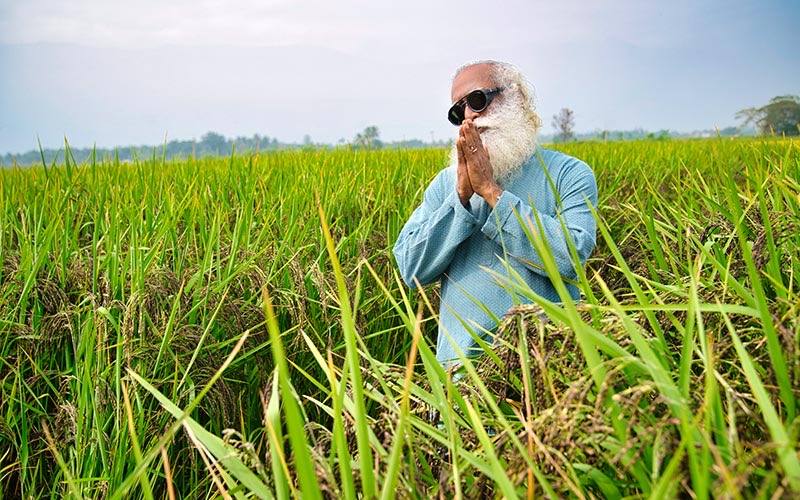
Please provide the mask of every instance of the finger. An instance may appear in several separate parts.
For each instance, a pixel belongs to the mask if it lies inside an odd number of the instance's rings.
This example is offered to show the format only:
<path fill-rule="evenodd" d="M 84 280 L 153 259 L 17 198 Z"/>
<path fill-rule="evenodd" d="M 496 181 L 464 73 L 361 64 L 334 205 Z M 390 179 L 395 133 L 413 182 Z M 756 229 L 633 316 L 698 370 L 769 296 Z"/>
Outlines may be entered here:
<path fill-rule="evenodd" d="M 466 149 L 471 156 L 483 149 L 483 144 L 477 129 L 472 121 L 473 120 L 465 120 L 460 132 L 464 137 L 466 141 Z"/>
<path fill-rule="evenodd" d="M 465 141 L 463 137 L 459 137 L 456 144 L 457 146 L 458 160 L 459 166 L 466 163 L 465 150 Z"/>
<path fill-rule="evenodd" d="M 463 126 L 459 128 L 459 136 L 457 140 L 458 141 L 460 141 L 463 150 L 466 151 L 467 148 L 465 130 Z"/>
<path fill-rule="evenodd" d="M 458 163 L 457 170 L 459 177 L 463 177 L 463 181 L 469 182 L 469 178 L 468 167 L 469 162 L 467 159 L 467 148 L 465 140 L 462 138 L 457 139 L 458 159 Z"/>
<path fill-rule="evenodd" d="M 477 128 L 471 120 L 465 128 L 465 136 L 470 146 L 482 147 L 482 141 L 480 135 Z"/>
<path fill-rule="evenodd" d="M 465 120 L 462 124 L 462 125 L 460 129 L 460 135 L 466 139 L 469 140 L 470 136 L 470 130 L 473 126 L 472 121 L 470 120 Z"/>
<path fill-rule="evenodd" d="M 473 120 L 469 119 L 464 121 L 463 126 L 465 130 L 465 134 L 468 135 L 472 134 L 473 132 L 477 132 L 477 127 L 474 122 Z"/>
<path fill-rule="evenodd" d="M 464 150 L 468 160 L 471 159 L 475 159 L 477 154 L 478 156 L 484 148 L 479 138 L 477 140 L 473 137 L 467 136 L 464 143 Z"/>
<path fill-rule="evenodd" d="M 466 120 L 462 125 L 459 130 L 459 140 L 463 141 L 463 145 L 465 152 L 471 149 L 472 144 L 470 143 L 468 131 L 468 124 Z"/>

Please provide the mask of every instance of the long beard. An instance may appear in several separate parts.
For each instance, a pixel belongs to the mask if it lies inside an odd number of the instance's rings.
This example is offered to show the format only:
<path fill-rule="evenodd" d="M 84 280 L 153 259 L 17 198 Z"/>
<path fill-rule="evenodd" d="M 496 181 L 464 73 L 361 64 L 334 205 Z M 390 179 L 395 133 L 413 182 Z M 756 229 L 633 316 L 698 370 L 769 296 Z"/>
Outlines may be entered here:
<path fill-rule="evenodd" d="M 478 127 L 487 127 L 481 135 L 481 139 L 488 152 L 495 180 L 501 184 L 514 176 L 536 149 L 538 134 L 538 127 L 526 116 L 526 112 L 520 100 L 507 95 L 505 100 L 495 106 L 489 113 L 476 119 L 474 124 Z M 458 160 L 457 148 L 454 144 L 450 156 L 451 164 L 456 165 Z"/>

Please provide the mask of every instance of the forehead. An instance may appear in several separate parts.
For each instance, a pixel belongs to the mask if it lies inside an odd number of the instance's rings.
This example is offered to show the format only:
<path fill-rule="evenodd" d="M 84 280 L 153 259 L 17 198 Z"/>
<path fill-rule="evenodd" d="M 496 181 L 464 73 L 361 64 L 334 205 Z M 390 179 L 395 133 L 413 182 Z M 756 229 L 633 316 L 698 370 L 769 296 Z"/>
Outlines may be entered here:
<path fill-rule="evenodd" d="M 451 90 L 451 98 L 452 102 L 458 101 L 471 91 L 480 88 L 490 88 L 494 86 L 494 79 L 492 75 L 491 66 L 488 64 L 477 64 L 465 68 L 454 78 Z"/>

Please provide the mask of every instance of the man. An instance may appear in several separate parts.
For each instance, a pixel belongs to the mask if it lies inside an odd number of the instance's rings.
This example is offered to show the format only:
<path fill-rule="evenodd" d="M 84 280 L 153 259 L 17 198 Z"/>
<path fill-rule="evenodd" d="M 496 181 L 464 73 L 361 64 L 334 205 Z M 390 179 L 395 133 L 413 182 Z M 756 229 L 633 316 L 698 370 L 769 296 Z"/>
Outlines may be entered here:
<path fill-rule="evenodd" d="M 588 205 L 597 206 L 597 190 L 593 172 L 585 163 L 565 154 L 537 147 L 537 137 L 541 122 L 535 111 L 531 87 L 520 71 L 512 65 L 495 61 L 483 61 L 462 66 L 457 72 L 452 83 L 449 120 L 459 127 L 458 138 L 451 153 L 451 165 L 439 173 L 425 191 L 423 201 L 404 226 L 394 246 L 394 254 L 404 281 L 413 288 L 441 280 L 441 300 L 436 358 L 447 368 L 459 363 L 459 352 L 467 356 L 476 354 L 476 338 L 488 338 L 501 316 L 522 299 L 511 294 L 490 272 L 507 277 L 510 269 L 521 276 L 534 292 L 551 301 L 561 301 L 520 221 L 537 228 L 537 215 L 543 228 L 542 237 L 549 247 L 563 278 L 575 279 L 577 265 L 583 265 L 595 246 L 595 220 Z M 566 237 L 572 241 L 580 262 L 574 262 Z M 573 299 L 580 298 L 576 285 L 566 284 Z"/>

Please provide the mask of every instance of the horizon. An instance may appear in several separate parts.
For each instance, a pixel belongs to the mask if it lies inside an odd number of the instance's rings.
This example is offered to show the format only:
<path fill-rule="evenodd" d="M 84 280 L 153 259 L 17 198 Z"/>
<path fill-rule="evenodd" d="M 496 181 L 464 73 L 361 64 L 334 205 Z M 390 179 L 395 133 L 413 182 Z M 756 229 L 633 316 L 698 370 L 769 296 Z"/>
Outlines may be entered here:
<path fill-rule="evenodd" d="M 0 68 L 5 76 L 0 85 L 0 154 L 21 154 L 38 148 L 37 135 L 44 149 L 62 149 L 64 136 L 75 149 L 96 146 L 103 149 L 197 139 L 210 130 L 231 139 L 261 134 L 288 143 L 302 143 L 307 134 L 314 143 L 335 145 L 374 125 L 380 129 L 383 142 L 449 141 L 456 133 L 445 117 L 453 71 L 468 60 L 501 59 L 519 66 L 534 86 L 545 135 L 553 135 L 552 116 L 564 107 L 575 111 L 575 133 L 590 134 L 600 130 L 667 130 L 681 133 L 741 126 L 736 111 L 765 104 L 774 96 L 800 93 L 800 65 L 794 50 L 799 44 L 800 5 L 788 1 L 680 2 L 641 5 L 633 0 L 557 6 L 542 2 L 511 2 L 480 16 L 474 27 L 464 20 L 469 12 L 482 13 L 488 7 L 475 1 L 431 5 L 420 3 L 396 10 L 352 0 L 329 3 L 272 1 L 268 6 L 251 2 L 162 5 L 150 0 L 144 8 L 85 0 L 64 7 L 52 0 L 37 0 L 0 5 Z"/>
<path fill-rule="evenodd" d="M 60 146 L 44 147 L 40 150 L 46 154 L 66 152 L 68 146 L 70 151 L 86 153 L 94 150 L 105 153 L 133 150 L 140 153 L 145 149 L 163 150 L 165 143 L 168 149 L 170 145 L 203 144 L 206 134 L 215 134 L 221 136 L 227 143 L 225 151 L 242 142 L 252 142 L 257 135 L 259 143 L 265 141 L 261 150 L 315 148 L 332 148 L 347 147 L 365 149 L 399 148 L 406 144 L 420 143 L 423 147 L 442 148 L 451 148 L 454 138 L 445 138 L 431 142 L 421 138 L 408 138 L 397 141 L 386 141 L 377 136 L 378 146 L 360 146 L 355 138 L 336 143 L 320 142 L 313 142 L 306 143 L 302 141 L 291 142 L 283 141 L 277 137 L 262 136 L 258 133 L 229 137 L 210 130 L 198 137 L 186 138 L 165 138 L 160 143 L 148 144 L 119 144 L 110 146 L 86 145 L 73 145 L 66 136 Z M 602 140 L 608 142 L 635 140 L 660 140 L 664 137 L 672 139 L 698 139 L 714 137 L 718 135 L 725 137 L 753 137 L 759 134 L 756 130 L 750 131 L 746 128 L 733 126 L 725 129 L 707 129 L 690 131 L 633 129 L 625 130 L 611 130 L 575 131 L 572 138 L 566 142 L 578 142 Z M 537 143 L 541 145 L 562 144 L 558 138 L 558 131 L 547 134 L 539 134 Z M 15 152 L 0 152 L 0 163 L 5 158 L 35 154 L 38 163 L 40 151 L 38 147 L 27 151 Z M 235 153 L 250 151 L 252 147 L 245 147 Z"/>

